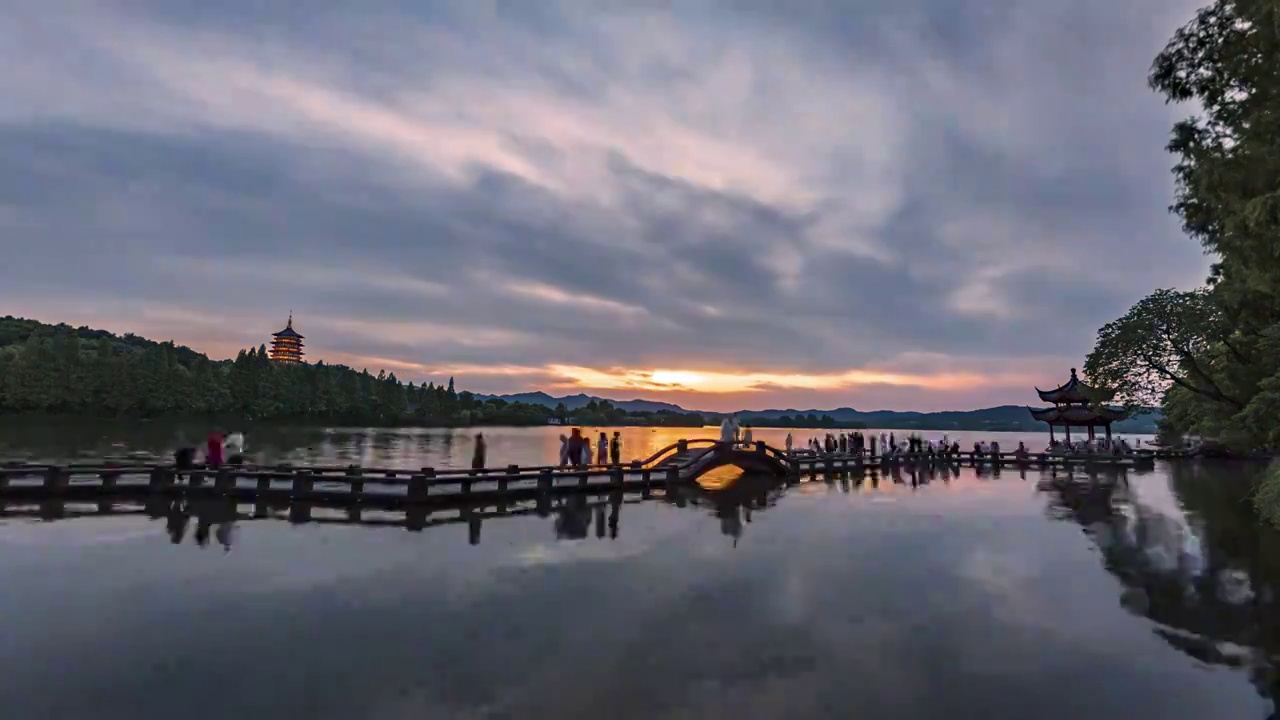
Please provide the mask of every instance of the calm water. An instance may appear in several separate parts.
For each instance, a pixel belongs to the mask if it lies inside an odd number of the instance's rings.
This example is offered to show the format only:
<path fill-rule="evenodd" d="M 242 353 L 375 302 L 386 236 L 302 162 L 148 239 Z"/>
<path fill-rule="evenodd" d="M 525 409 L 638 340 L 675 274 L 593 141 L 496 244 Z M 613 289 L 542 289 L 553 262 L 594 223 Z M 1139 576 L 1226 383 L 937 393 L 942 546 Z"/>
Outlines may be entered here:
<path fill-rule="evenodd" d="M 283 462 L 413 469 L 424 467 L 470 467 L 475 433 L 483 433 L 488 450 L 488 466 L 554 464 L 558 459 L 560 435 L 570 432 L 566 427 L 503 428 L 499 427 L 464 430 L 430 429 L 295 428 L 251 426 L 245 429 L 250 461 L 267 464 Z M 154 423 L 115 424 L 98 422 L 62 423 L 9 423 L 0 426 L 0 458 L 51 462 L 139 454 L 170 460 L 174 449 L 184 444 L 202 447 L 209 427 L 188 424 Z M 719 428 L 605 428 L 583 427 L 584 432 L 594 439 L 602 432 L 622 432 L 623 460 L 644 458 L 679 439 L 715 438 Z M 1010 451 L 1022 440 L 1035 451 L 1048 445 L 1048 433 L 952 432 L 945 435 L 968 449 L 975 441 L 996 441 Z M 828 429 L 753 429 L 754 438 L 783 448 L 786 435 L 791 431 L 797 446 L 804 446 L 809 437 L 822 437 Z M 926 439 L 942 440 L 944 432 L 921 432 Z M 1152 440 L 1151 435 L 1124 435 L 1132 442 Z M 898 437 L 902 439 L 907 431 L 893 430 Z M 880 430 L 865 430 L 878 436 Z"/>
<path fill-rule="evenodd" d="M 250 520 L 220 526 L 206 547 L 186 533 L 173 542 L 162 519 L 88 516 L 48 522 L 0 516 L 0 718 L 189 718 L 895 718 L 1267 718 L 1277 683 L 1270 665 L 1280 659 L 1280 537 L 1259 528 L 1242 502 L 1248 466 L 1184 462 L 1122 477 L 1005 472 L 887 478 L 876 485 L 816 482 L 781 489 L 748 477 L 725 496 L 699 493 L 611 507 L 607 497 L 561 507 L 547 517 L 531 515 L 486 519 L 477 545 L 466 522 L 408 532 L 400 528 Z M 263 449 L 290 458 L 358 451 L 368 464 L 445 465 L 439 458 L 467 458 L 463 445 L 332 433 L 290 449 L 259 432 Z M 525 447 L 536 431 L 492 431 L 492 451 Z M 136 436 L 129 449 L 163 451 L 166 440 Z M 627 447 L 668 442 L 635 429 Z M 68 452 L 34 445 L 6 455 Z"/>

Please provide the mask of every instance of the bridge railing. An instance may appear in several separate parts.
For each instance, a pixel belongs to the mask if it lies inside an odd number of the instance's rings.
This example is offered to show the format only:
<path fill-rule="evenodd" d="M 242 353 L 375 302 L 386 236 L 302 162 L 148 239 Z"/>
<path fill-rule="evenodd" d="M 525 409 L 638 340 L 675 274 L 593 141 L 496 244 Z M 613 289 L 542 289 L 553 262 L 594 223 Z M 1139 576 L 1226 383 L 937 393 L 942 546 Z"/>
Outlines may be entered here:
<path fill-rule="evenodd" d="M 707 439 L 682 439 L 659 450 L 642 460 L 636 461 L 641 467 L 650 467 L 669 457 L 673 457 L 687 451 L 691 447 L 716 445 L 719 441 L 714 439 Z"/>

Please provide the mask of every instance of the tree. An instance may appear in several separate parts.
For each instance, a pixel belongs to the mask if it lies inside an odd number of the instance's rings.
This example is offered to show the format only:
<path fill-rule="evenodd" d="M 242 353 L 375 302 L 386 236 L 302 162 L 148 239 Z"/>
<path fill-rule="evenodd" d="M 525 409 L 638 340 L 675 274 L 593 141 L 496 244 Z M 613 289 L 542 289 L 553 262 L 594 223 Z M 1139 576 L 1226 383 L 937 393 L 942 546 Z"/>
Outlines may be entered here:
<path fill-rule="evenodd" d="M 1162 289 L 1133 307 L 1128 314 L 1103 328 L 1086 369 L 1093 383 L 1112 388 L 1125 403 L 1164 404 L 1166 420 L 1161 430 L 1177 432 L 1197 431 L 1237 446 L 1280 446 L 1280 296 L 1280 71 L 1280 3 L 1275 0 L 1217 0 L 1179 29 L 1153 63 L 1148 81 L 1171 102 L 1195 102 L 1200 113 L 1175 124 L 1167 148 L 1175 157 L 1176 196 L 1171 210 L 1181 217 L 1184 229 L 1215 258 L 1206 288 L 1187 294 Z"/>
<path fill-rule="evenodd" d="M 1109 323 L 1098 331 L 1095 347 L 1085 360 L 1085 374 L 1094 385 L 1113 394 L 1114 399 L 1130 407 L 1160 406 L 1168 389 L 1174 385 L 1211 401 L 1226 404 L 1237 410 L 1244 408 L 1244 402 L 1224 389 L 1216 368 L 1221 365 L 1221 353 L 1225 347 L 1215 349 L 1211 336 L 1219 325 L 1220 319 L 1207 290 L 1181 292 L 1170 289 L 1160 289 L 1138 302 L 1123 317 Z"/>

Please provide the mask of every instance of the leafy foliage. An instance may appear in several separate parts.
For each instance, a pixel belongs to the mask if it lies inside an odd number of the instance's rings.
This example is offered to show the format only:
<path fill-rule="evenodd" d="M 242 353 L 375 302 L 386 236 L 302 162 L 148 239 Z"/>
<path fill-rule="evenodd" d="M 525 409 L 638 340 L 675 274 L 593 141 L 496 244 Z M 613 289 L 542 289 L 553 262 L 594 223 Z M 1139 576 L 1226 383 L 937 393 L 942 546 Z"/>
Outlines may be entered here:
<path fill-rule="evenodd" d="M 1264 479 L 1259 485 L 1253 499 L 1254 505 L 1260 515 L 1276 526 L 1280 528 L 1280 463 L 1274 463 L 1268 470 Z"/>
<path fill-rule="evenodd" d="M 1093 383 L 1111 388 L 1125 403 L 1164 401 L 1163 433 L 1193 432 L 1214 437 L 1237 448 L 1280 447 L 1280 71 L 1280 3 L 1275 0 L 1217 0 L 1178 31 L 1153 63 L 1149 82 L 1171 102 L 1195 101 L 1203 112 L 1176 124 L 1167 149 L 1179 158 L 1175 165 L 1176 195 L 1172 210 L 1182 218 L 1184 229 L 1216 258 L 1206 287 L 1188 294 L 1162 289 L 1137 304 L 1123 317 L 1101 329 L 1086 367 Z"/>
<path fill-rule="evenodd" d="M 596 425 L 621 424 L 702 425 L 701 415 L 670 413 L 625 413 L 606 402 L 587 406 L 570 417 L 545 406 L 494 399 L 482 402 L 468 392 L 456 392 L 452 377 L 446 385 L 401 383 L 395 375 L 321 363 L 281 364 L 270 360 L 265 346 L 240 352 L 233 361 L 214 361 L 191 349 L 131 336 L 118 337 L 108 332 L 8 317 L 0 319 L 0 413 L 39 413 L 144 417 L 183 415 L 228 416 L 261 419 L 295 419 L 366 424 L 463 425 L 541 425 L 554 418 Z"/>

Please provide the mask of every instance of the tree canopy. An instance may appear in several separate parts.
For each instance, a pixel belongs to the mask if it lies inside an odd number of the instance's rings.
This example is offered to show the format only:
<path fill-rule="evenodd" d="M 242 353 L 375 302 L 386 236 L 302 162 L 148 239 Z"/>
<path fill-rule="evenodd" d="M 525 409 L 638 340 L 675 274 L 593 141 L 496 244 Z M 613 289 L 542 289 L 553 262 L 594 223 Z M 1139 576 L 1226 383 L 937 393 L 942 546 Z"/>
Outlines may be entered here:
<path fill-rule="evenodd" d="M 1174 156 L 1175 197 L 1171 210 L 1181 217 L 1184 229 L 1215 259 L 1205 287 L 1188 292 L 1161 289 L 1136 304 L 1125 316 L 1102 327 L 1085 367 L 1092 383 L 1110 389 L 1125 403 L 1162 403 L 1167 431 L 1202 434 L 1241 448 L 1280 447 L 1280 0 L 1219 0 L 1199 11 L 1190 23 L 1178 30 L 1151 66 L 1150 85 L 1170 102 L 1194 102 L 1201 111 L 1175 124 L 1167 148 Z"/>

